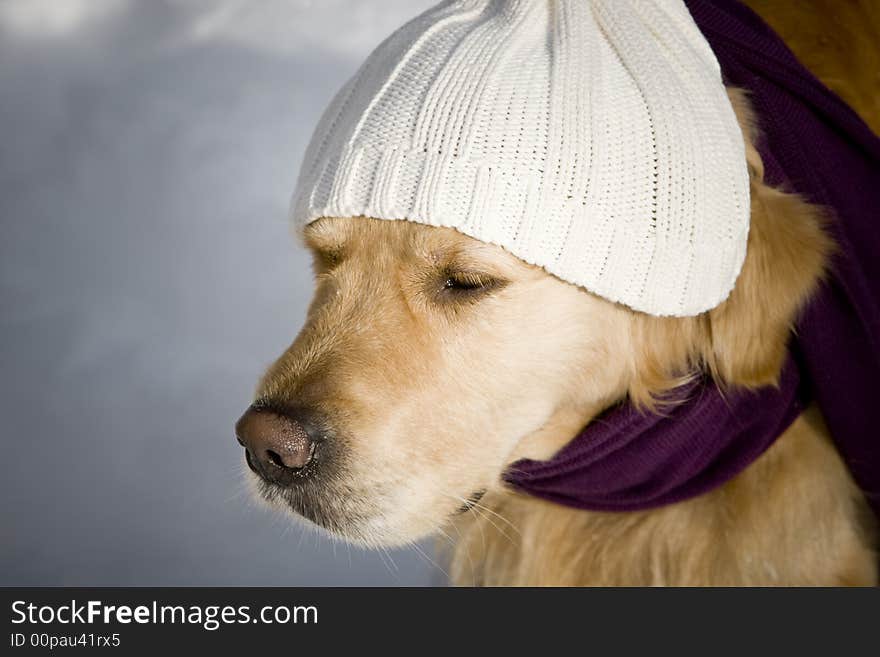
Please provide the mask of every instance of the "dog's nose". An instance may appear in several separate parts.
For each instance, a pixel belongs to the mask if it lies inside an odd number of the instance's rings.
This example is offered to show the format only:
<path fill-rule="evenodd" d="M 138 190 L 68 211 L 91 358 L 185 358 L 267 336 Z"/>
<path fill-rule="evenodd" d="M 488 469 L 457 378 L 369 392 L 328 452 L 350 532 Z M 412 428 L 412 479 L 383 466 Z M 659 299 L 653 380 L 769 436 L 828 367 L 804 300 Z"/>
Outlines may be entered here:
<path fill-rule="evenodd" d="M 240 444 L 245 447 L 247 464 L 258 474 L 270 482 L 285 486 L 290 485 L 294 480 L 314 458 L 316 445 L 320 437 L 319 432 L 307 422 L 298 419 L 292 414 L 255 406 L 251 406 L 238 421 L 236 425 L 236 434 Z"/>

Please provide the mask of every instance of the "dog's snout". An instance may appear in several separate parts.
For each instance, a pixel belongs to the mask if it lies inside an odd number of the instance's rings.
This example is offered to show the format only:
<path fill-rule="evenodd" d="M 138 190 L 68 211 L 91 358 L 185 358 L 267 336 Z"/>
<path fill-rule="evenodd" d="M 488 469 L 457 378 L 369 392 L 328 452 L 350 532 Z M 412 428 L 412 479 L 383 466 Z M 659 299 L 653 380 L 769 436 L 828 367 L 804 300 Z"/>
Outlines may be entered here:
<path fill-rule="evenodd" d="M 239 442 L 245 449 L 245 457 L 251 469 L 268 481 L 285 486 L 291 485 L 295 480 L 314 459 L 317 444 L 322 436 L 310 423 L 296 417 L 296 414 L 252 406 L 244 414 L 236 424 L 236 434 Z"/>

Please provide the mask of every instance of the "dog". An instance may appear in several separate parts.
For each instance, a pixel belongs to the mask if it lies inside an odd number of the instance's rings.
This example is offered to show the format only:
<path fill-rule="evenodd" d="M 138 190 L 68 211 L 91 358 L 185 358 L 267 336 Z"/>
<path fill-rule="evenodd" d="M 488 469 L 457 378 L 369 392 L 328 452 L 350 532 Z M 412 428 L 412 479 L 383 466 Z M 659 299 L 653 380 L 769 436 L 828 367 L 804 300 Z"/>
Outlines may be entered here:
<path fill-rule="evenodd" d="M 723 386 L 753 388 L 775 384 L 782 368 L 792 325 L 824 276 L 834 245 L 823 229 L 823 212 L 796 195 L 765 184 L 762 159 L 754 145 L 759 124 L 743 91 L 727 90 L 745 138 L 751 197 L 751 225 L 745 262 L 731 296 L 718 307 L 695 317 L 658 317 L 636 312 L 563 281 L 497 247 L 446 228 L 363 217 L 324 217 L 304 227 L 303 238 L 314 259 L 316 289 L 302 332 L 259 381 L 255 402 L 236 425 L 258 495 L 269 503 L 304 517 L 333 534 L 366 546 L 400 546 L 436 533 L 445 538 L 452 583 L 463 585 L 871 585 L 877 582 L 877 560 L 867 505 L 831 441 L 818 408 L 809 406 L 765 453 L 737 477 L 701 496 L 652 510 L 620 513 L 581 511 L 518 493 L 502 483 L 501 475 L 516 459 L 548 459 L 598 413 L 625 398 L 648 410 L 688 372 L 706 370 Z"/>

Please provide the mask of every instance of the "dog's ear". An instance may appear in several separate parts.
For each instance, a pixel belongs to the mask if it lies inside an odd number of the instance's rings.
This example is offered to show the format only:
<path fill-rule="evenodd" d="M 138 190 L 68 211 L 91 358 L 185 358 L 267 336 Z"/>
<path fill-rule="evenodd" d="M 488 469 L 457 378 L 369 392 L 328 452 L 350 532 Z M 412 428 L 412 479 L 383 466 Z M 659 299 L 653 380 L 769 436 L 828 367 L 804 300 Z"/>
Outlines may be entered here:
<path fill-rule="evenodd" d="M 776 383 L 786 354 L 788 340 L 799 311 L 820 283 L 833 245 L 823 229 L 824 219 L 821 209 L 806 202 L 796 195 L 774 189 L 763 182 L 763 163 L 754 145 L 754 123 L 743 94 L 733 91 L 730 96 L 746 137 L 751 197 L 751 222 L 744 265 L 729 298 L 708 313 L 708 352 L 702 356 L 718 382 L 755 387 Z"/>
<path fill-rule="evenodd" d="M 822 228 L 823 218 L 820 210 L 797 197 L 760 184 L 752 184 L 752 217 L 745 261 L 733 291 L 727 300 L 708 313 L 711 352 L 706 359 L 718 381 L 754 387 L 775 383 L 784 360 L 789 337 L 799 311 L 815 290 L 823 275 L 831 243 Z"/>
<path fill-rule="evenodd" d="M 712 310 L 694 317 L 657 317 L 634 313 L 633 320 L 635 342 L 634 375 L 629 388 L 629 398 L 645 408 L 653 408 L 663 393 L 679 385 L 698 369 L 706 368 L 720 384 L 757 387 L 776 383 L 786 355 L 788 341 L 799 312 L 821 281 L 833 244 L 823 229 L 825 219 L 822 210 L 797 196 L 771 187 L 763 182 L 764 165 L 755 145 L 757 138 L 754 120 L 745 92 L 729 88 L 729 95 L 744 135 L 751 196 L 751 218 L 746 257 L 740 274 L 728 299 Z"/>

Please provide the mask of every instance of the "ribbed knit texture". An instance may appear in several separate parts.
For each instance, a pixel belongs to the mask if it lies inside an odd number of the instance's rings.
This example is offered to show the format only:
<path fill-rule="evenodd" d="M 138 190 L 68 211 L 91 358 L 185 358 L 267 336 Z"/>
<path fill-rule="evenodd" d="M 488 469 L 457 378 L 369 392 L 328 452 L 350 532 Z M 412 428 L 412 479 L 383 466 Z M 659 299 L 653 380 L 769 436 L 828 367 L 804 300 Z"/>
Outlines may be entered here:
<path fill-rule="evenodd" d="M 405 25 L 380 45 L 339 93 L 324 114 L 307 151 L 292 204 L 292 219 L 300 226 L 323 216 L 365 216 L 452 227 L 477 239 L 502 246 L 521 259 L 610 300 L 656 315 L 694 315 L 718 305 L 731 291 L 744 259 L 749 219 L 748 181 L 742 136 L 724 89 L 716 59 L 681 0 L 459 0 L 444 2 Z"/>

